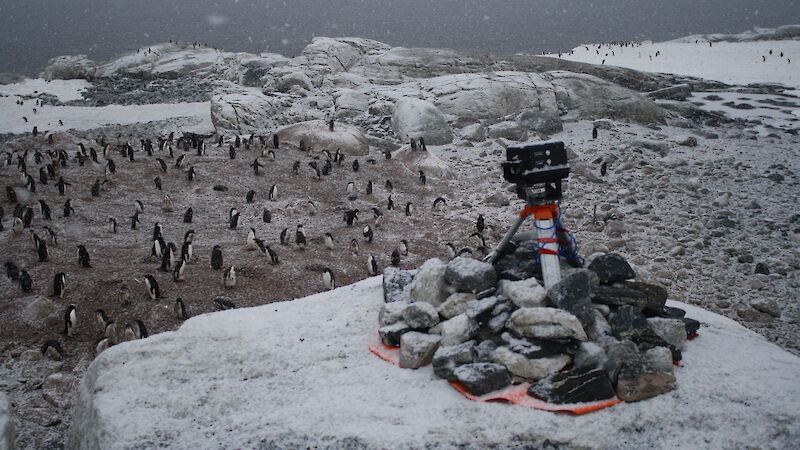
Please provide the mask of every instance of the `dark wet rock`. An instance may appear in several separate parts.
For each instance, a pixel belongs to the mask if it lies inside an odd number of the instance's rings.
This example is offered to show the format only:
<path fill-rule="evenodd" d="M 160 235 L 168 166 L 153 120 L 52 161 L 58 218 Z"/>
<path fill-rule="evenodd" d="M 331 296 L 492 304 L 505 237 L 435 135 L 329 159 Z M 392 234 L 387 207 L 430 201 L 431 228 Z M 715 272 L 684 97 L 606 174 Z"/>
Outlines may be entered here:
<path fill-rule="evenodd" d="M 214 187 L 213 185 L 213 190 L 223 192 L 228 191 L 228 187 L 224 185 L 215 185 Z"/>
<path fill-rule="evenodd" d="M 594 315 L 591 300 L 589 271 L 585 269 L 579 269 L 566 274 L 561 280 L 550 288 L 547 292 L 547 296 L 554 306 L 565 310 L 576 316 L 580 321 L 585 330 L 592 327 L 594 323 Z"/>
<path fill-rule="evenodd" d="M 686 328 L 687 337 L 690 338 L 696 334 L 700 327 L 700 322 L 694 319 L 684 317 L 682 319 Z"/>
<path fill-rule="evenodd" d="M 594 259 L 588 267 L 588 269 L 594 271 L 598 276 L 602 284 L 607 284 L 619 281 L 622 281 L 635 278 L 636 274 L 628 263 L 621 255 L 613 253 L 601 255 Z"/>
<path fill-rule="evenodd" d="M 769 267 L 766 263 L 760 262 L 758 264 L 757 262 L 754 272 L 756 274 L 760 274 L 769 275 L 770 271 Z"/>
<path fill-rule="evenodd" d="M 657 286 L 643 283 L 639 283 L 634 285 L 616 284 L 611 286 L 605 285 L 598 286 L 592 289 L 592 302 L 613 306 L 620 306 L 629 305 L 637 307 L 639 310 L 657 314 L 662 312 L 665 300 Z M 645 286 L 651 286 L 655 288 L 649 289 Z M 648 290 L 637 289 L 636 287 L 647 289 Z"/>
<path fill-rule="evenodd" d="M 448 346 L 440 346 L 433 355 L 432 362 L 434 372 L 438 377 L 453 381 L 457 381 L 453 371 L 461 365 L 474 363 L 476 354 L 476 346 L 474 341 L 469 341 L 460 344 Z"/>
<path fill-rule="evenodd" d="M 524 356 L 532 359 L 552 356 L 553 355 L 565 353 L 573 353 L 573 349 L 568 345 L 561 343 L 531 338 L 518 337 L 508 332 L 503 332 L 501 336 L 502 343 L 511 350 Z"/>
<path fill-rule="evenodd" d="M 494 362 L 494 353 L 497 348 L 497 346 L 493 341 L 489 340 L 483 340 L 479 345 L 475 346 L 475 355 L 474 362 Z"/>
<path fill-rule="evenodd" d="M 454 370 L 454 377 L 465 386 L 470 393 L 477 396 L 481 396 L 508 386 L 511 384 L 512 380 L 511 374 L 506 367 L 499 364 L 487 363 L 473 363 L 460 366 Z"/>
<path fill-rule="evenodd" d="M 551 403 L 560 404 L 567 404 L 603 400 L 615 397 L 615 391 L 610 380 L 604 371 L 599 369 L 575 369 L 565 372 L 551 375 L 530 387 L 528 393 Z"/>
<path fill-rule="evenodd" d="M 379 328 L 379 335 L 381 340 L 385 345 L 393 347 L 399 347 L 402 335 L 412 330 L 404 321 L 399 321 L 393 324 Z"/>

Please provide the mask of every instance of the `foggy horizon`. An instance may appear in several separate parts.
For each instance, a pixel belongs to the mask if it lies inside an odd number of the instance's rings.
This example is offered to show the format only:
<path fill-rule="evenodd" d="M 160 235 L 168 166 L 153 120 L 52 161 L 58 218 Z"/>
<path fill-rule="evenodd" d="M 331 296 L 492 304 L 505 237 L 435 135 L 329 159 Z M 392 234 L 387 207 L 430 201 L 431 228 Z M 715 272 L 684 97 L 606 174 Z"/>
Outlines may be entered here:
<path fill-rule="evenodd" d="M 11 72 L 31 76 L 39 73 L 50 58 L 68 54 L 85 54 L 95 60 L 103 61 L 131 50 L 171 40 L 186 42 L 198 41 L 227 51 L 272 52 L 294 57 L 316 36 L 370 38 L 395 46 L 448 48 L 499 53 L 536 53 L 568 50 L 584 43 L 618 40 L 665 40 L 698 33 L 737 33 L 757 27 L 772 27 L 800 22 L 800 2 L 757 0 L 711 0 L 700 3 L 688 0 L 667 2 L 630 0 L 589 1 L 581 0 L 508 0 L 501 3 L 415 0 L 396 2 L 361 0 L 342 0 L 334 3 L 317 0 L 280 1 L 234 0 L 227 1 L 183 0 L 166 3 L 154 0 L 74 0 L 67 3 L 39 0 L 20 2 L 0 0 L 0 72 Z"/>

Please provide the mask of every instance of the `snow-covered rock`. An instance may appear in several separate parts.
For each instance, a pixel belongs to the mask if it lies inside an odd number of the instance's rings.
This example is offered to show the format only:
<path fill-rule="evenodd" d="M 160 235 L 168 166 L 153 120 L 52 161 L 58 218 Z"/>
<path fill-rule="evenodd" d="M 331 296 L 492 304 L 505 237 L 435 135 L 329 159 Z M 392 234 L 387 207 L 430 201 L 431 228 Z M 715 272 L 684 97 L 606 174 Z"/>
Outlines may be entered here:
<path fill-rule="evenodd" d="M 447 266 L 444 262 L 436 258 L 433 258 L 428 260 L 419 268 L 410 288 L 410 296 L 413 302 L 427 302 L 438 308 L 447 298 L 449 294 L 444 276 Z"/>
<path fill-rule="evenodd" d="M 356 117 L 365 113 L 366 113 L 369 108 L 369 98 L 365 93 L 351 89 L 340 89 L 334 93 L 334 102 L 336 109 L 336 117 L 339 118 Z"/>
<path fill-rule="evenodd" d="M 643 124 L 656 123 L 663 123 L 667 113 L 653 101 L 640 94 L 612 83 L 590 75 L 569 72 L 557 71 L 546 73 L 555 87 L 557 100 L 559 108 L 572 114 L 578 118 L 591 120 L 611 117 L 617 120 L 627 120 Z"/>
<path fill-rule="evenodd" d="M 40 77 L 48 81 L 59 79 L 67 80 L 72 79 L 79 79 L 92 80 L 97 69 L 97 64 L 85 55 L 67 55 L 50 59 Z"/>
<path fill-rule="evenodd" d="M 211 116 L 212 122 L 218 133 L 233 132 L 240 134 L 257 133 L 266 133 L 274 124 L 272 120 L 279 111 L 274 98 L 265 96 L 259 88 L 248 88 L 231 85 L 216 89 L 211 101 Z"/>
<path fill-rule="evenodd" d="M 544 447 L 546 441 L 566 447 L 633 447 L 740 448 L 757 443 L 764 447 L 789 448 L 800 439 L 797 377 L 800 373 L 800 359 L 729 319 L 689 305 L 669 302 L 704 323 L 700 337 L 684 350 L 682 366 L 676 369 L 676 395 L 662 395 L 642 402 L 622 404 L 577 417 L 495 403 L 471 402 L 459 395 L 443 380 L 434 380 L 431 366 L 405 371 L 378 358 L 366 349 L 374 338 L 375 318 L 383 303 L 379 277 L 295 301 L 197 316 L 185 322 L 181 329 L 114 346 L 96 358 L 83 378 L 66 444 L 67 448 L 200 447 L 250 448 L 257 447 L 300 447 L 339 448 L 357 442 L 360 448 L 416 448 L 430 446 L 493 447 L 517 446 Z"/>
<path fill-rule="evenodd" d="M 470 125 L 464 127 L 460 130 L 460 134 L 462 138 L 470 142 L 482 142 L 486 140 L 486 130 L 484 126 L 478 123 Z"/>
<path fill-rule="evenodd" d="M 445 49 L 417 48 L 394 47 L 387 50 L 364 55 L 360 63 L 351 70 L 377 83 L 395 84 L 399 81 L 404 81 L 417 78 L 428 78 L 447 74 L 477 72 L 486 70 L 492 63 L 492 59 L 489 55 L 480 53 Z"/>
<path fill-rule="evenodd" d="M 274 88 L 280 92 L 288 92 L 292 90 L 292 88 L 297 87 L 307 91 L 313 91 L 314 86 L 310 78 L 303 72 L 298 70 L 287 73 L 278 79 Z"/>
<path fill-rule="evenodd" d="M 517 281 L 505 280 L 498 281 L 498 293 L 507 297 L 518 307 L 535 307 L 544 306 L 547 294 L 545 290 L 540 284 L 536 278 L 532 277 L 527 279 Z"/>
<path fill-rule="evenodd" d="M 402 98 L 395 105 L 392 120 L 393 129 L 400 140 L 404 142 L 414 139 L 424 138 L 427 145 L 439 145 L 452 143 L 453 137 L 453 132 L 443 113 L 432 104 L 424 100 L 413 98 Z"/>
<path fill-rule="evenodd" d="M 369 154 L 369 143 L 362 130 L 352 125 L 337 122 L 333 131 L 329 130 L 328 124 L 323 120 L 313 120 L 285 126 L 277 131 L 281 142 L 287 142 L 298 146 L 301 138 L 306 146 L 310 146 L 319 151 L 326 148 L 332 152 L 338 149 L 344 154 L 352 156 L 360 156 Z"/>
<path fill-rule="evenodd" d="M 528 358 L 520 354 L 513 351 L 506 346 L 501 346 L 495 350 L 493 356 L 496 363 L 505 365 L 511 373 L 519 377 L 531 380 L 539 380 L 566 367 L 572 361 L 569 356 L 561 354 L 537 358 Z"/>
<path fill-rule="evenodd" d="M 455 169 L 448 163 L 431 152 L 417 151 L 411 150 L 410 145 L 406 145 L 392 153 L 392 159 L 402 162 L 405 167 L 415 174 L 422 170 L 428 177 L 443 179 L 453 179 L 457 177 Z"/>

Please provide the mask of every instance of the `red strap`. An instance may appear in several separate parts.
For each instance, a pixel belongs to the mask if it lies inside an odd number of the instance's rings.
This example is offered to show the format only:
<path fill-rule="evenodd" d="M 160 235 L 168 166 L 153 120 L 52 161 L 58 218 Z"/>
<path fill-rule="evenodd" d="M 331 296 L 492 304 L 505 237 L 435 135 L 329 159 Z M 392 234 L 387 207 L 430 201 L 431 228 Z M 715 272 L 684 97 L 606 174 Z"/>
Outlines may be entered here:
<path fill-rule="evenodd" d="M 540 255 L 544 254 L 555 255 L 559 255 L 559 252 L 555 250 L 545 249 L 546 248 L 541 248 L 537 251 Z"/>
<path fill-rule="evenodd" d="M 537 239 L 539 242 L 546 243 L 556 243 L 558 242 L 556 238 L 539 238 Z"/>

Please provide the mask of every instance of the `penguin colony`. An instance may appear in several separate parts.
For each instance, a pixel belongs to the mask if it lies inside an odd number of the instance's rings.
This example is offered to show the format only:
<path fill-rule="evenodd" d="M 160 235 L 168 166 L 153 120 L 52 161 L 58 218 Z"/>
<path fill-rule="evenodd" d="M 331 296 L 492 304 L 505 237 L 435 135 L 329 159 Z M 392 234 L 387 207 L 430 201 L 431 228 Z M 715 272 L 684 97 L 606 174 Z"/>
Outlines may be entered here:
<path fill-rule="evenodd" d="M 94 136 L 80 141 L 71 135 L 37 130 L 38 134 L 5 144 L 0 174 L 6 196 L 0 204 L 0 240 L 5 250 L 6 281 L 2 288 L 7 298 L 45 296 L 62 310 L 61 320 L 31 330 L 33 343 L 47 356 L 72 357 L 88 351 L 97 354 L 116 344 L 174 328 L 189 317 L 211 311 L 299 297 L 378 275 L 387 267 L 413 267 L 430 257 L 481 256 L 487 251 L 483 217 L 444 218 L 449 205 L 457 200 L 436 190 L 443 186 L 421 172 L 411 172 L 392 158 L 345 155 L 336 149 L 299 148 L 274 136 L 203 137 L 190 134 L 137 139 L 131 136 Z M 219 177 L 215 170 L 222 164 L 234 177 Z"/>

